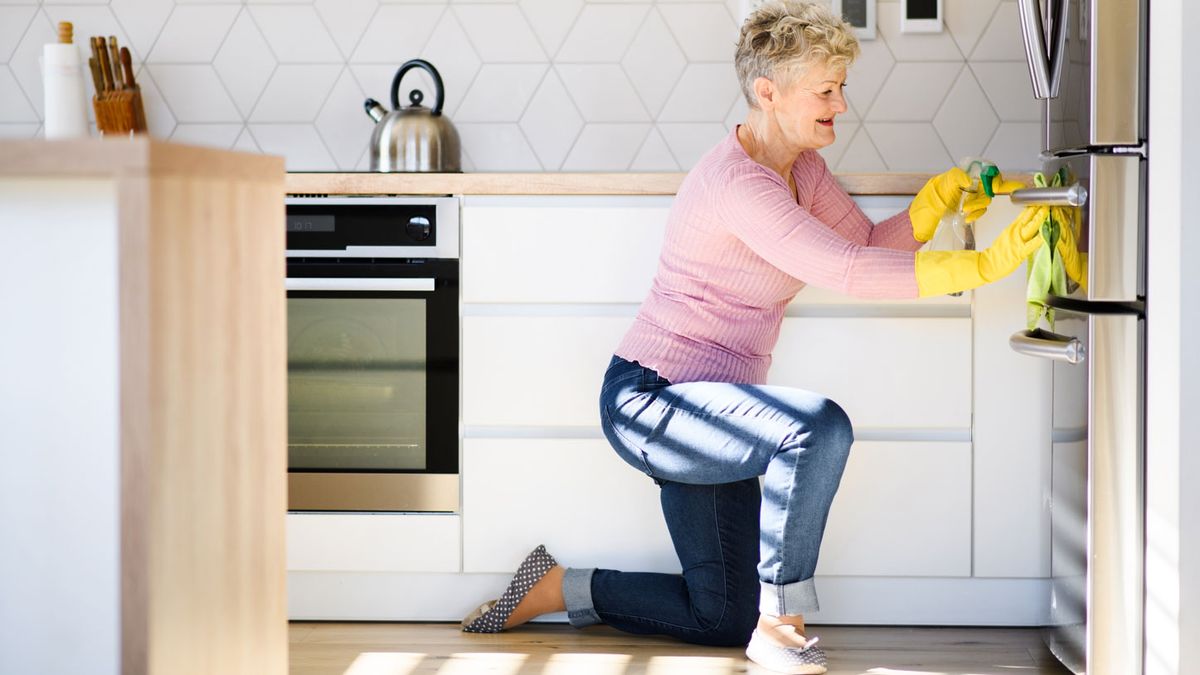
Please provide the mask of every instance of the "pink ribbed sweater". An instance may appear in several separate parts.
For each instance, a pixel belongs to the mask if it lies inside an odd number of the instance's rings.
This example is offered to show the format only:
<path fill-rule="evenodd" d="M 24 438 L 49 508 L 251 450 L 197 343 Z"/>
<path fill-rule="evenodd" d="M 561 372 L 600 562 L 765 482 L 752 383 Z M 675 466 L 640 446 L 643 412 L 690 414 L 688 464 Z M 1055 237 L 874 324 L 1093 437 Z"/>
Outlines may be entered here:
<path fill-rule="evenodd" d="M 783 178 L 750 158 L 737 139 L 735 130 L 696 164 L 682 183 L 671 208 L 659 265 L 650 293 L 615 354 L 655 370 L 671 382 L 710 381 L 764 384 L 786 306 L 806 283 L 867 298 L 912 298 L 918 295 L 914 271 L 914 251 L 923 245 L 913 238 L 907 211 L 874 225 L 840 186 L 817 151 L 803 152 L 792 169 L 799 196 L 795 201 Z"/>

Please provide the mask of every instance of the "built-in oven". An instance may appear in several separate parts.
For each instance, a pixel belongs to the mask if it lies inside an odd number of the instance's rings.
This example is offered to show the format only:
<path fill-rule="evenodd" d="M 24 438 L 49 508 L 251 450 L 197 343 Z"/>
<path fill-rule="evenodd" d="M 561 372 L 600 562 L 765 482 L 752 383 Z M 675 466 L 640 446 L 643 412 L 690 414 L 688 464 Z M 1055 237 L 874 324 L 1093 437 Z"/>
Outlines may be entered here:
<path fill-rule="evenodd" d="M 298 198 L 287 199 L 288 502 L 290 511 L 452 512 L 459 511 L 460 395 L 459 205 L 457 198 Z"/>

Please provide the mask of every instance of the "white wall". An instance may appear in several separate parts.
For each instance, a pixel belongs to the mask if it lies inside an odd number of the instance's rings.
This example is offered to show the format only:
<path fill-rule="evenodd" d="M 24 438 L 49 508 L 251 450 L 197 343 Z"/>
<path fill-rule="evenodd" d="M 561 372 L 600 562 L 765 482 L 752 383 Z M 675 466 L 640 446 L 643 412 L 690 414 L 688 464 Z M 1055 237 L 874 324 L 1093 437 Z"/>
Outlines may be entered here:
<path fill-rule="evenodd" d="M 366 96 L 387 102 L 393 73 L 401 62 L 420 55 L 439 68 L 447 86 L 446 110 L 462 134 L 467 171 L 686 170 L 745 114 L 731 63 L 740 0 L 419 0 L 399 3 L 371 0 L 121 0 L 99 3 L 70 0 L 5 0 L 0 3 L 0 137 L 40 135 L 43 95 L 38 59 L 43 43 L 55 41 L 54 22 L 74 21 L 77 45 L 93 35 L 114 35 L 132 50 L 153 134 L 162 138 L 281 154 L 291 170 L 364 169 L 372 123 L 361 107 Z M 899 0 L 878 0 L 878 39 L 866 42 L 848 81 L 851 110 L 838 120 L 839 141 L 823 153 L 839 171 L 940 171 L 967 155 L 987 155 L 1006 169 L 1029 169 L 1036 160 L 1038 107 L 1033 102 L 1019 31 L 1016 0 L 945 0 L 946 32 L 928 35 L 899 33 Z M 401 99 L 417 83 L 406 78 Z"/>
<path fill-rule="evenodd" d="M 1152 3 L 1150 57 L 1150 210 L 1149 221 L 1147 485 L 1147 675 L 1163 675 L 1196 672 L 1200 665 L 1200 513 L 1200 419 L 1200 353 L 1200 268 L 1194 255 L 1200 251 L 1200 223 L 1193 197 L 1200 172 L 1194 159 L 1200 155 L 1200 64 L 1200 6 L 1191 0 L 1156 0 Z"/>

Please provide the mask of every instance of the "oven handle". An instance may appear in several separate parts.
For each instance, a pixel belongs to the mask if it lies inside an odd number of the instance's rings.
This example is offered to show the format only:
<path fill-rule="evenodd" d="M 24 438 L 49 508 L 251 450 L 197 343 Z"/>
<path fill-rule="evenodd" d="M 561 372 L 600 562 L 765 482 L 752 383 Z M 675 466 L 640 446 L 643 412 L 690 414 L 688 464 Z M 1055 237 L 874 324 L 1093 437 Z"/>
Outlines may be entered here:
<path fill-rule="evenodd" d="M 435 280 L 431 278 L 296 278 L 290 277 L 286 279 L 285 288 L 289 291 L 388 291 L 431 292 L 435 290 Z"/>
<path fill-rule="evenodd" d="M 1074 365 L 1082 363 L 1086 357 L 1086 347 L 1076 338 L 1061 335 L 1040 329 L 1036 329 L 1032 331 L 1019 331 L 1010 336 L 1010 347 L 1018 353 L 1039 358 L 1044 358 L 1061 361 Z"/>

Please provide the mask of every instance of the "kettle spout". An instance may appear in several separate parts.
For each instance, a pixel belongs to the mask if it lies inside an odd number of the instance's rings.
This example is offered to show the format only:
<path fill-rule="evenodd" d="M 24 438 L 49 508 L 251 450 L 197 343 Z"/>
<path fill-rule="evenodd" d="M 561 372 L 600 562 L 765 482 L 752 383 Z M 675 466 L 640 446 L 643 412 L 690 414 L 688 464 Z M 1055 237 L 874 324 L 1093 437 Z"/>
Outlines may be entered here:
<path fill-rule="evenodd" d="M 364 103 L 364 108 L 366 112 L 375 122 L 380 122 L 387 113 L 386 109 L 377 101 L 369 97 Z"/>

